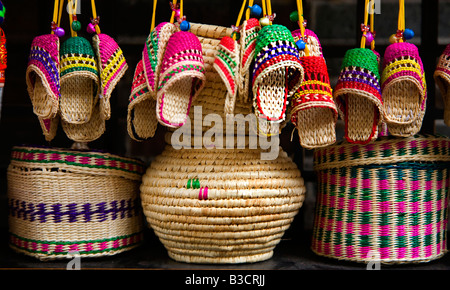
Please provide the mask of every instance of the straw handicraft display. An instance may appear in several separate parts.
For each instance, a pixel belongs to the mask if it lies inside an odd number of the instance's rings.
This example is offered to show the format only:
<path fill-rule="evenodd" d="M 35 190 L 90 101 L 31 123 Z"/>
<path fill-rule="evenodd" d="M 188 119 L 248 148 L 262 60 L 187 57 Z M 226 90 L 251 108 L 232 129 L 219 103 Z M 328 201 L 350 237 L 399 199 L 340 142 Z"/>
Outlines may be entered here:
<path fill-rule="evenodd" d="M 444 123 L 448 126 L 450 126 L 450 89 L 449 91 L 450 83 L 450 44 L 446 46 L 446 47 L 439 58 L 433 77 L 440 91 L 444 105 Z"/>

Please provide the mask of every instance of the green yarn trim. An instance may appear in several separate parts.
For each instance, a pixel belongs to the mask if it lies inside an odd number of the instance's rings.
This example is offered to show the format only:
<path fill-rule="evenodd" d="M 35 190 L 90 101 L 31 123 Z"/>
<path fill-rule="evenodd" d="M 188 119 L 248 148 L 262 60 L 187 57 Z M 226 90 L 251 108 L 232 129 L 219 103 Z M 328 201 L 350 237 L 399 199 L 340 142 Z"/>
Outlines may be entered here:
<path fill-rule="evenodd" d="M 352 66 L 364 68 L 376 75 L 377 79 L 380 79 L 377 57 L 373 51 L 367 48 L 355 48 L 347 51 L 344 57 L 341 69 Z"/>
<path fill-rule="evenodd" d="M 279 41 L 285 41 L 290 42 L 293 44 L 295 43 L 294 39 L 289 29 L 282 25 L 276 24 L 265 26 L 258 33 L 257 41 L 255 49 L 255 55 L 258 55 L 260 51 L 271 43 Z"/>
<path fill-rule="evenodd" d="M 86 55 L 91 56 L 95 59 L 95 54 L 91 44 L 88 40 L 83 37 L 82 37 L 76 36 L 78 37 L 72 37 L 66 40 L 61 46 L 60 54 L 63 55 L 78 54 L 82 54 Z"/>

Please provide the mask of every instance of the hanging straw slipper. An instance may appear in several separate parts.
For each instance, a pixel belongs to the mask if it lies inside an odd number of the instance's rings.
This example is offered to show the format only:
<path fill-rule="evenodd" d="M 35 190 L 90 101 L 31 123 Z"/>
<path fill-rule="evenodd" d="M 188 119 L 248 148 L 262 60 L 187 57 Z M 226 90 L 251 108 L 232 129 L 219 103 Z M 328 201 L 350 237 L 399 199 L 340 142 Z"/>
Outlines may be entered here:
<path fill-rule="evenodd" d="M 147 86 L 144 71 L 143 61 L 141 59 L 136 67 L 135 71 L 129 100 L 127 120 L 127 129 L 130 137 L 138 142 L 153 137 L 156 131 L 158 123 L 155 112 L 156 101 L 152 96 Z"/>
<path fill-rule="evenodd" d="M 318 37 L 315 33 L 315 32 L 309 29 L 304 29 L 304 33 L 306 40 L 305 42 L 308 48 L 309 52 L 309 56 L 323 56 L 323 54 L 321 44 Z M 294 39 L 294 43 L 301 39 L 301 29 L 298 29 L 291 32 Z M 299 53 L 301 57 L 305 56 L 305 51 L 300 49 Z"/>
<path fill-rule="evenodd" d="M 285 26 L 274 24 L 265 26 L 259 31 L 255 52 L 255 64 L 253 72 L 252 87 L 254 101 L 253 103 L 256 116 L 273 122 L 281 122 L 285 120 L 288 101 L 299 87 L 303 79 L 304 72 L 299 59 L 299 52 L 295 45 L 291 32 Z"/>
<path fill-rule="evenodd" d="M 299 88 L 294 95 L 291 104 L 291 122 L 295 125 L 298 130 L 300 145 L 305 148 L 310 149 L 331 145 L 336 142 L 336 135 L 335 128 L 338 116 L 338 111 L 332 95 L 332 90 L 325 60 L 322 56 L 302 56 L 301 61 L 304 71 L 304 80 Z"/>
<path fill-rule="evenodd" d="M 165 50 L 170 37 L 174 34 L 177 30 L 176 26 L 172 23 L 168 22 L 162 22 L 153 29 L 146 40 L 146 44 L 144 48 L 142 57 L 144 66 L 144 71 L 147 85 L 152 97 L 156 99 L 157 88 L 158 84 L 161 67 L 162 60 L 164 56 Z"/>
<path fill-rule="evenodd" d="M 448 126 L 450 126 L 450 43 L 445 49 L 439 58 L 433 77 L 441 93 L 443 101 L 444 107 L 444 123 Z"/>
<path fill-rule="evenodd" d="M 254 18 L 249 19 L 244 21 L 241 28 L 240 36 L 239 40 L 240 48 L 240 67 L 239 72 L 238 91 L 239 99 L 246 104 L 249 100 L 250 78 L 250 67 L 254 58 L 257 37 L 261 27 L 258 19 Z"/>
<path fill-rule="evenodd" d="M 388 46 L 385 52 L 381 82 L 382 93 L 384 106 L 384 118 L 388 126 L 390 134 L 397 135 L 396 130 L 404 126 L 411 126 L 414 122 L 415 131 L 420 130 L 421 124 L 426 106 L 427 91 L 423 65 L 417 48 L 414 44 L 402 42 L 400 43 L 394 43 Z M 408 128 L 404 130 L 410 131 Z"/>
<path fill-rule="evenodd" d="M 100 110 L 100 104 L 98 101 L 92 112 L 92 116 L 88 122 L 81 124 L 74 124 L 61 120 L 62 127 L 68 138 L 75 142 L 81 142 L 85 143 L 94 141 L 101 137 L 105 133 L 106 129 L 105 120 L 101 117 Z"/>
<path fill-rule="evenodd" d="M 337 84 L 335 88 L 334 95 L 342 119 L 345 125 L 345 137 L 348 142 L 362 144 L 366 144 L 378 138 L 379 127 L 383 119 L 383 103 L 381 95 L 380 79 L 377 56 L 371 49 L 365 48 L 356 48 L 348 50 L 345 54 Z"/>
<path fill-rule="evenodd" d="M 213 66 L 221 78 L 225 85 L 227 89 L 227 95 L 225 99 L 225 103 L 224 110 L 225 114 L 233 114 L 235 106 L 237 91 L 237 83 L 240 64 L 239 65 L 240 57 L 240 51 L 239 44 L 232 38 L 228 36 L 224 36 L 221 40 L 218 47 Z"/>
<path fill-rule="evenodd" d="M 164 57 L 162 61 L 161 72 L 159 78 L 159 84 L 157 92 L 157 99 L 156 112 L 158 121 L 165 126 L 173 128 L 184 126 L 190 110 L 191 104 L 196 98 L 204 86 L 206 81 L 203 56 L 201 43 L 195 34 L 185 31 L 178 31 L 171 36 L 168 42 Z"/>
<path fill-rule="evenodd" d="M 99 98 L 100 106 L 100 113 L 102 118 L 106 120 L 110 119 L 111 114 L 110 97 L 117 84 L 124 75 L 128 67 L 123 52 L 115 40 L 109 36 L 103 33 L 94 35 L 93 40 L 93 45 L 97 56 L 100 78 L 100 85 L 101 85 Z"/>
<path fill-rule="evenodd" d="M 88 122 L 90 119 L 99 95 L 99 80 L 97 63 L 93 49 L 90 43 L 85 38 L 77 36 L 68 39 L 61 45 L 61 87 L 60 110 L 61 117 L 64 122 L 74 124 L 82 124 Z"/>
<path fill-rule="evenodd" d="M 60 45 L 59 38 L 53 34 L 49 34 L 36 37 L 32 42 L 26 74 L 26 81 L 28 93 L 33 106 L 33 112 L 39 117 L 43 119 L 51 119 L 56 117 L 59 108 L 60 88 L 60 72 L 59 51 Z"/>

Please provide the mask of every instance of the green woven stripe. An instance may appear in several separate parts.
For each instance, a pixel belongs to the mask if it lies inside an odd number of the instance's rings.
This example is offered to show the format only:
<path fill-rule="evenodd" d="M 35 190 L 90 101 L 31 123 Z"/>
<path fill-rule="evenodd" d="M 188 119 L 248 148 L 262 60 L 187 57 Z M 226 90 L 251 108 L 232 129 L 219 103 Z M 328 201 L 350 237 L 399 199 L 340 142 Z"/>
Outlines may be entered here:
<path fill-rule="evenodd" d="M 233 60 L 226 54 L 222 51 L 219 50 L 217 56 L 217 57 L 221 59 L 224 64 L 228 67 L 228 71 L 234 76 L 235 75 L 234 68 L 233 70 L 232 66 L 237 66 L 237 63 Z"/>
<path fill-rule="evenodd" d="M 140 162 L 136 161 L 132 159 L 125 159 L 117 157 L 101 155 L 93 153 L 84 153 L 68 151 L 47 150 L 37 149 L 36 149 L 14 148 L 13 151 L 28 153 L 34 153 L 55 154 L 61 154 L 74 156 L 96 158 L 106 160 L 111 160 L 118 161 L 124 163 L 129 163 L 134 164 L 138 166 L 144 165 Z"/>
<path fill-rule="evenodd" d="M 343 69 L 346 67 L 352 67 L 352 66 L 364 68 L 370 71 L 376 76 L 379 81 L 380 79 L 380 75 L 379 73 L 377 57 L 373 51 L 367 48 L 355 48 L 347 51 L 344 57 L 341 69 Z"/>
<path fill-rule="evenodd" d="M 150 34 L 147 40 L 147 51 L 151 65 L 152 68 L 154 72 L 156 72 L 158 48 L 158 42 L 159 40 L 157 36 L 157 33 L 154 29 Z"/>
<path fill-rule="evenodd" d="M 88 40 L 83 37 L 78 36 L 76 37 L 72 37 L 68 39 L 61 45 L 60 54 L 60 55 L 81 54 L 90 56 L 94 58 L 95 56 L 92 46 Z"/>
<path fill-rule="evenodd" d="M 73 72 L 86 71 L 90 72 L 96 75 L 98 75 L 98 71 L 94 69 L 86 67 L 73 67 L 65 70 L 61 73 L 61 77 L 68 74 Z"/>
<path fill-rule="evenodd" d="M 272 43 L 279 41 L 286 41 L 294 44 L 294 39 L 290 31 L 285 26 L 277 24 L 272 25 L 264 26 L 258 33 L 257 41 L 254 55 L 258 55 L 262 49 Z"/>

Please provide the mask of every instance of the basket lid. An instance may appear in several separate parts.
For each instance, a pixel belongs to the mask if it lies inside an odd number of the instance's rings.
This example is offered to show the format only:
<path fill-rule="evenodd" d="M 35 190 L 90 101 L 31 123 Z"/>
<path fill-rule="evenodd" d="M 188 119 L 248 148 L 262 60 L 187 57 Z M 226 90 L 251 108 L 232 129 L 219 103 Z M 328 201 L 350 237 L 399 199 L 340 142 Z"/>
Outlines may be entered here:
<path fill-rule="evenodd" d="M 116 176 L 126 178 L 133 180 L 140 180 L 145 170 L 145 164 L 139 160 L 99 151 L 91 150 L 82 150 L 68 149 L 34 146 L 14 146 L 11 151 L 11 164 L 36 168 L 54 168 L 63 169 L 66 171 L 92 175 L 99 175 Z"/>
<path fill-rule="evenodd" d="M 444 136 L 434 135 L 416 135 L 406 138 L 400 138 L 393 136 L 381 137 L 377 140 L 366 145 L 349 143 L 345 140 L 328 147 L 316 149 L 314 153 L 314 170 L 320 170 L 365 165 L 391 164 L 402 162 L 450 162 L 450 138 Z"/>

